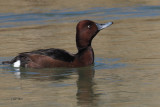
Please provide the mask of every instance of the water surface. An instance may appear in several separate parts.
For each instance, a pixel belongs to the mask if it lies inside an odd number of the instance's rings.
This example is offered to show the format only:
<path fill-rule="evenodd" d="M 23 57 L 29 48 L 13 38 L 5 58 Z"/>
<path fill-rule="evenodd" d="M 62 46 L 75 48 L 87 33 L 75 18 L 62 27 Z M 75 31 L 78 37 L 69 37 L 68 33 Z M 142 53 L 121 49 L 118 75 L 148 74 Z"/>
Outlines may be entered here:
<path fill-rule="evenodd" d="M 51 0 L 19 0 L 9 1 L 10 0 L 0 1 L 0 63 L 5 60 L 9 60 L 19 53 L 36 49 L 49 48 L 59 48 L 64 49 L 72 53 L 76 53 L 77 51 L 75 44 L 75 28 L 78 21 L 85 19 L 93 20 L 99 23 L 103 23 L 111 21 L 115 23 L 110 27 L 101 31 L 94 39 L 92 44 L 95 52 L 95 64 L 89 67 L 75 68 L 34 69 L 26 69 L 22 68 L 18 69 L 8 65 L 4 65 L 0 64 L 0 89 L 1 93 L 0 98 L 0 107 L 29 107 L 27 106 L 37 107 L 105 107 L 159 107 L 160 93 L 159 89 L 160 87 L 159 83 L 160 55 L 159 47 L 160 43 L 159 35 L 160 21 L 160 8 L 158 0 L 154 0 L 150 1 L 146 0 L 137 1 L 115 0 L 100 0 L 94 2 L 90 0 L 84 1 L 67 1 L 61 0 L 57 1 Z"/>

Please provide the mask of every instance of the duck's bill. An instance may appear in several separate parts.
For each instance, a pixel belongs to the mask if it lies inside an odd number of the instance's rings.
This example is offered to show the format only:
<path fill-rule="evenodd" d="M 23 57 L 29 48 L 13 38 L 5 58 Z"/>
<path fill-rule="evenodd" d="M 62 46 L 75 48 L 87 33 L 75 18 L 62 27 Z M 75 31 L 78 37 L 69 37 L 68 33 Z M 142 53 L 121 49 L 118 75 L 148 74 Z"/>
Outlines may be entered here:
<path fill-rule="evenodd" d="M 101 30 L 108 27 L 114 23 L 112 22 L 107 22 L 109 23 L 101 24 L 96 23 L 96 25 L 98 28 L 98 30 Z"/>

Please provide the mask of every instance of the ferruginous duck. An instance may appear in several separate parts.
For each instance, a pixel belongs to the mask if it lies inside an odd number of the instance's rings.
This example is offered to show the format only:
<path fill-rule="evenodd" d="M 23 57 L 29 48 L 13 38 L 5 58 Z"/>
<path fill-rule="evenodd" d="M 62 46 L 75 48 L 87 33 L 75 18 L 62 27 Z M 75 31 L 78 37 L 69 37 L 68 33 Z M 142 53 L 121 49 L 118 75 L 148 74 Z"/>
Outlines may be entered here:
<path fill-rule="evenodd" d="M 97 34 L 99 31 L 103 29 L 108 27 L 113 24 L 113 22 L 109 22 L 104 24 L 99 24 L 89 20 L 82 20 L 77 24 L 76 31 L 76 43 L 78 51 L 76 54 L 72 54 L 67 52 L 67 51 L 60 49 L 53 48 L 47 49 L 42 49 L 36 50 L 29 52 L 24 52 L 15 57 L 10 61 L 5 61 L 1 63 L 6 64 L 11 64 L 15 67 L 35 68 L 45 68 L 64 67 L 82 67 L 92 65 L 94 62 L 94 52 L 92 46 L 91 47 L 92 40 Z"/>

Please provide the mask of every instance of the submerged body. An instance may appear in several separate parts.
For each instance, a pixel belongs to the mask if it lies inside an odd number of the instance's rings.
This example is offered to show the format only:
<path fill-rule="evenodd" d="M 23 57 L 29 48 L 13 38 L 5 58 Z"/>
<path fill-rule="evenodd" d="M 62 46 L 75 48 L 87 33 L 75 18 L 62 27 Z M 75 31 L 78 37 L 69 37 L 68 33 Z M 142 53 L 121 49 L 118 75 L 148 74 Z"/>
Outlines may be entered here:
<path fill-rule="evenodd" d="M 76 30 L 76 43 L 78 51 L 78 53 L 76 54 L 71 54 L 64 50 L 60 49 L 53 49 L 55 48 L 45 49 L 36 50 L 34 51 L 21 53 L 10 61 L 6 61 L 2 62 L 3 64 L 10 63 L 8 64 L 13 64 L 14 67 L 18 67 L 35 68 L 44 68 L 63 67 L 79 67 L 86 66 L 90 65 L 94 63 L 94 53 L 91 44 L 92 40 L 100 30 L 105 28 L 111 25 L 113 23 L 111 22 L 104 24 L 98 24 L 92 21 L 88 20 L 83 20 L 78 23 Z"/>

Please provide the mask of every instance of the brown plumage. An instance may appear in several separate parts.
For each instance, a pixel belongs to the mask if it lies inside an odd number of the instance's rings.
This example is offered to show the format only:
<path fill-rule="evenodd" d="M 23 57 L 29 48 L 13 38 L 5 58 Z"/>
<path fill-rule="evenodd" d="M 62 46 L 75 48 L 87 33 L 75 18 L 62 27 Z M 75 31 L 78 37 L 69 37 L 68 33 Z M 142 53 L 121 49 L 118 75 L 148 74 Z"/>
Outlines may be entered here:
<path fill-rule="evenodd" d="M 94 54 L 93 49 L 91 45 L 92 40 L 96 35 L 99 31 L 111 25 L 113 23 L 111 22 L 103 24 L 98 24 L 92 21 L 88 20 L 83 20 L 78 23 L 76 29 L 76 43 L 78 51 L 77 54 L 71 54 L 64 50 L 60 49 L 53 49 L 55 48 L 45 49 L 36 50 L 34 51 L 21 53 L 10 61 L 5 61 L 1 63 L 6 64 L 15 64 L 15 62 L 20 61 L 20 65 L 21 67 L 36 68 L 44 68 L 63 67 L 79 67 L 86 66 L 90 65 L 94 63 Z"/>

